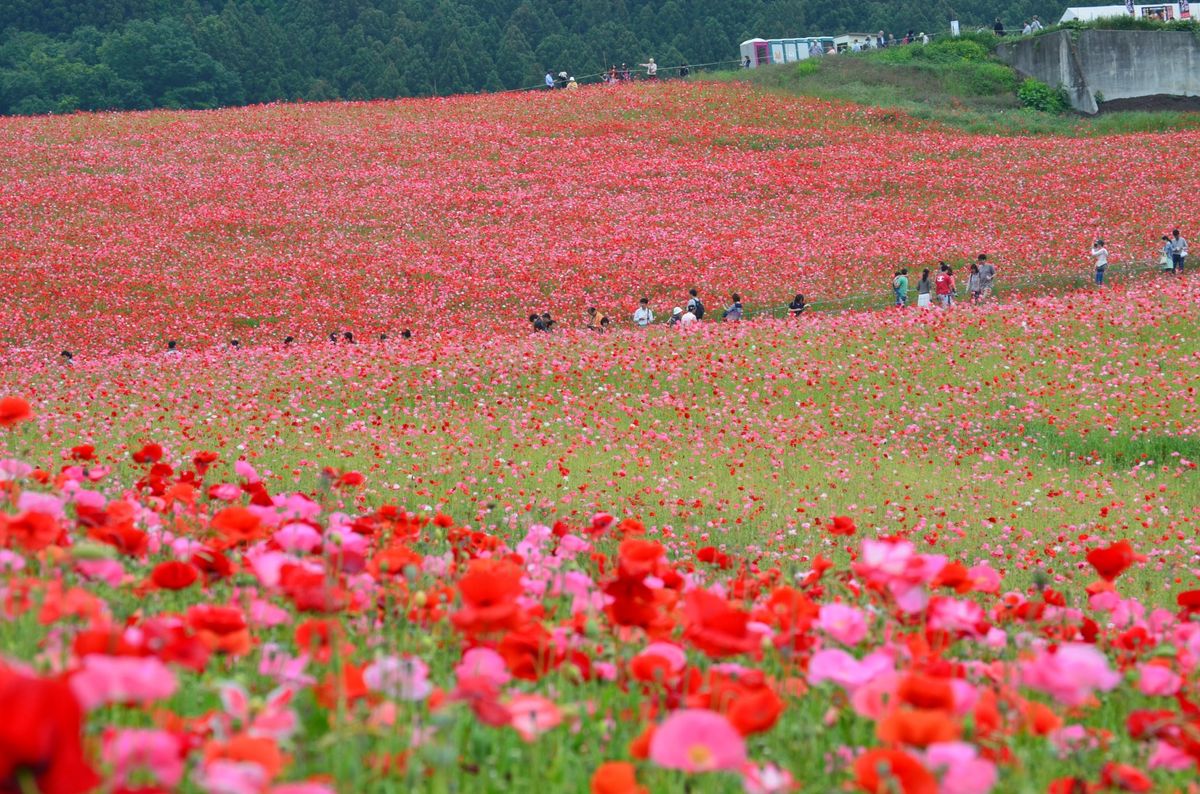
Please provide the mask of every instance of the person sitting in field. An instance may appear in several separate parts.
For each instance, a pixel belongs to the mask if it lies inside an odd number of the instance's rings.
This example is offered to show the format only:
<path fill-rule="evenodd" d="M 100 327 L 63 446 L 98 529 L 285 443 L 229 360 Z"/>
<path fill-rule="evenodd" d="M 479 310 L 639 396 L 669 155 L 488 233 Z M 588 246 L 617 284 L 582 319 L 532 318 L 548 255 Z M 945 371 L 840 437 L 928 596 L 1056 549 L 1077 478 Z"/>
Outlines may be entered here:
<path fill-rule="evenodd" d="M 743 309 L 739 293 L 733 293 L 731 297 L 732 302 L 723 312 L 723 321 L 740 321 L 743 317 Z"/>
<path fill-rule="evenodd" d="M 411 339 L 412 333 L 410 329 L 405 329 L 400 333 L 401 338 L 406 340 Z"/>
<path fill-rule="evenodd" d="M 587 321 L 586 326 L 589 330 L 600 331 L 607 329 L 609 321 L 606 315 L 598 313 L 597 307 L 592 306 L 587 309 Z"/>
<path fill-rule="evenodd" d="M 328 337 L 330 342 L 336 344 L 338 340 L 338 336 L 336 332 L 331 332 Z"/>
<path fill-rule="evenodd" d="M 531 313 L 528 318 L 534 332 L 544 332 L 548 330 L 542 320 L 541 316 L 537 313 Z"/>
<path fill-rule="evenodd" d="M 69 350 L 63 350 L 60 354 L 60 361 L 65 366 L 73 366 L 73 353 Z"/>
<path fill-rule="evenodd" d="M 352 332 L 346 331 L 343 335 L 344 341 L 349 344 L 354 344 L 355 342 Z"/>
<path fill-rule="evenodd" d="M 803 315 L 808 308 L 803 294 L 796 294 L 792 301 L 788 304 L 788 314 L 792 317 L 797 317 Z"/>
<path fill-rule="evenodd" d="M 668 321 L 668 326 L 675 326 L 680 324 L 683 313 L 682 307 L 677 306 L 673 308 L 671 316 Z"/>
<path fill-rule="evenodd" d="M 288 334 L 283 341 L 285 346 L 290 346 L 294 341 L 294 337 Z"/>

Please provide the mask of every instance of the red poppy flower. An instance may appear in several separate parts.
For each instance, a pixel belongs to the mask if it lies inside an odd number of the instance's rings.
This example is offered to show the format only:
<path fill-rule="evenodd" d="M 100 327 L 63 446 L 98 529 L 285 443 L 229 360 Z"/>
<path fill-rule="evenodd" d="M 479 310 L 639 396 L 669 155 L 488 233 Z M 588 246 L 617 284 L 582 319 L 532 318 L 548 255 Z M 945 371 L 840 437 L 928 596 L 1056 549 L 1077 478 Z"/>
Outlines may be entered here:
<path fill-rule="evenodd" d="M 239 608 L 201 604 L 189 607 L 187 614 L 187 621 L 207 647 L 214 652 L 236 655 L 244 653 L 251 648 L 251 640 L 245 617 Z"/>
<path fill-rule="evenodd" d="M 0 428 L 10 428 L 23 421 L 31 419 L 33 414 L 29 404 L 26 400 L 18 397 L 5 397 L 0 399 Z"/>
<path fill-rule="evenodd" d="M 902 680 L 897 690 L 897 700 L 916 709 L 954 711 L 955 701 L 952 687 L 947 679 L 934 677 L 919 673 L 911 673 Z"/>
<path fill-rule="evenodd" d="M 199 573 L 195 567 L 185 562 L 177 561 L 166 561 L 156 565 L 151 574 L 151 582 L 160 589 L 173 590 L 180 590 L 185 589 L 195 583 L 199 577 Z"/>
<path fill-rule="evenodd" d="M 591 779 L 590 786 L 591 794 L 646 794 L 646 788 L 637 784 L 635 767 L 630 762 L 607 762 L 600 765 L 595 771 Z"/>
<path fill-rule="evenodd" d="M 65 680 L 29 677 L 0 665 L 0 757 L 0 791 L 17 791 L 16 782 L 27 775 L 34 790 L 56 794 L 81 794 L 95 788 L 101 781 L 83 755 L 82 734 L 83 712 Z"/>
<path fill-rule="evenodd" d="M 1100 782 L 1107 788 L 1130 792 L 1147 792 L 1153 790 L 1153 784 L 1150 778 L 1138 768 L 1125 764 L 1114 762 L 1106 762 L 1102 768 Z"/>
<path fill-rule="evenodd" d="M 1127 730 L 1133 739 L 1140 740 L 1155 738 L 1176 724 L 1178 715 L 1172 710 L 1149 710 L 1143 709 L 1130 712 L 1126 719 Z"/>
<path fill-rule="evenodd" d="M 784 709 L 784 701 L 768 686 L 761 686 L 736 698 L 729 707 L 726 716 L 735 729 L 743 736 L 767 732 L 776 724 Z"/>
<path fill-rule="evenodd" d="M 26 512 L 14 517 L 10 517 L 0 514 L 0 545 L 17 547 L 23 550 L 31 552 L 39 551 L 55 543 L 62 533 L 58 520 L 46 513 L 38 512 Z"/>
<path fill-rule="evenodd" d="M 83 444 L 74 446 L 70 450 L 70 455 L 71 459 L 81 461 L 92 461 L 95 457 L 93 444 Z"/>
<path fill-rule="evenodd" d="M 621 542 L 618 551 L 618 559 L 621 575 L 633 578 L 640 578 L 650 574 L 655 570 L 657 561 L 663 557 L 664 549 L 659 543 L 638 538 L 627 538 Z"/>
<path fill-rule="evenodd" d="M 221 510 L 212 517 L 210 525 L 214 530 L 224 537 L 227 542 L 234 544 L 257 541 L 265 532 L 261 520 L 258 515 L 243 507 L 237 506 L 231 506 Z"/>
<path fill-rule="evenodd" d="M 899 708 L 892 711 L 877 724 L 877 735 L 880 741 L 895 744 L 916 747 L 925 747 L 935 743 L 956 741 L 961 736 L 961 725 L 945 711 L 936 710 Z"/>
<path fill-rule="evenodd" d="M 845 516 L 837 516 L 832 518 L 832 522 L 828 528 L 829 534 L 836 536 L 851 536 L 855 534 L 857 529 L 856 525 L 852 518 Z"/>
<path fill-rule="evenodd" d="M 685 638 L 708 655 L 717 658 L 759 651 L 760 647 L 759 635 L 751 634 L 748 630 L 750 615 L 733 607 L 724 599 L 705 590 L 693 590 L 687 594 L 685 605 Z"/>
<path fill-rule="evenodd" d="M 857 785 L 861 790 L 877 794 L 897 794 L 894 787 L 898 782 L 901 794 L 937 794 L 938 788 L 937 779 L 919 761 L 903 751 L 884 749 L 872 749 L 860 755 L 853 765 Z"/>
<path fill-rule="evenodd" d="M 1128 541 L 1121 540 L 1106 548 L 1099 548 L 1091 550 L 1086 557 L 1087 561 L 1096 571 L 1099 576 L 1106 581 L 1114 581 L 1135 562 L 1135 555 L 1132 547 Z"/>
<path fill-rule="evenodd" d="M 520 568 L 510 562 L 491 559 L 477 559 L 471 561 L 468 573 L 459 580 L 458 587 L 463 600 L 463 607 L 451 616 L 454 625 L 461 630 L 474 633 L 485 633 L 512 630 L 520 624 L 523 616 L 516 602 L 517 597 L 522 593 Z"/>
<path fill-rule="evenodd" d="M 132 459 L 137 463 L 141 464 L 158 462 L 163 457 L 163 449 L 158 443 L 147 443 L 141 449 L 136 452 L 132 453 Z"/>

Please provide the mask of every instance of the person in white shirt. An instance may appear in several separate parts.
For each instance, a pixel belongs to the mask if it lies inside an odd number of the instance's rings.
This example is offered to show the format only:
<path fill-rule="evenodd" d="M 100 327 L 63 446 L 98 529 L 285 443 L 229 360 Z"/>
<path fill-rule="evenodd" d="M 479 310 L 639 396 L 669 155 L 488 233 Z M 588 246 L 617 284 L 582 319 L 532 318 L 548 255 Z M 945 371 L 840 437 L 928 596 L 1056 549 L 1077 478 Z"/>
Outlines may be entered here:
<path fill-rule="evenodd" d="M 680 324 L 684 326 L 688 326 L 695 323 L 697 320 L 696 315 L 689 311 L 683 313 L 680 319 Z"/>
<path fill-rule="evenodd" d="M 1034 16 L 1031 21 L 1030 26 L 1033 32 L 1039 31 L 1043 29 L 1043 25 L 1038 17 L 1039 16 Z"/>
<path fill-rule="evenodd" d="M 639 307 L 633 312 L 633 320 L 638 327 L 646 327 L 654 322 L 654 313 L 650 308 L 648 298 L 644 297 L 639 300 Z"/>
<path fill-rule="evenodd" d="M 1188 245 L 1186 239 L 1181 236 L 1180 230 L 1177 228 L 1172 231 L 1172 238 L 1170 242 L 1172 257 L 1173 269 L 1176 275 L 1182 275 L 1188 253 Z"/>
<path fill-rule="evenodd" d="M 655 62 L 654 58 L 649 58 L 647 63 L 638 64 L 646 69 L 646 74 L 648 79 L 656 79 L 657 73 L 657 65 Z"/>
<path fill-rule="evenodd" d="M 1095 260 L 1095 284 L 1103 287 L 1105 271 L 1108 263 L 1108 258 L 1109 254 L 1102 239 L 1097 239 L 1091 250 L 1091 255 Z"/>

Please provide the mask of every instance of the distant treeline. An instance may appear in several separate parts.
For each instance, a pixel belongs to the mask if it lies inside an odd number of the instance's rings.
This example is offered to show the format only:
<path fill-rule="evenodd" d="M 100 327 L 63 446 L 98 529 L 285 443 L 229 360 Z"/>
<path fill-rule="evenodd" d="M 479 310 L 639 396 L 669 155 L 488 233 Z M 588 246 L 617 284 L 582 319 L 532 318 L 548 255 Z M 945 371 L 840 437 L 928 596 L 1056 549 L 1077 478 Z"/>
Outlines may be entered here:
<path fill-rule="evenodd" d="M 954 0 L 955 13 L 945 0 L 834 0 L 366 0 L 3 0 L 0 4 L 0 114 L 34 114 L 106 109 L 202 108 L 283 100 L 365 99 L 507 89 L 538 85 L 547 70 L 584 76 L 627 61 L 631 66 L 652 56 L 664 67 L 737 59 L 737 43 L 752 36 L 777 37 L 864 30 L 893 32 L 945 30 L 952 13 L 966 22 L 987 23 L 999 14 L 1011 28 L 1032 14 L 1056 18 L 1061 5 L 1043 0 Z"/>

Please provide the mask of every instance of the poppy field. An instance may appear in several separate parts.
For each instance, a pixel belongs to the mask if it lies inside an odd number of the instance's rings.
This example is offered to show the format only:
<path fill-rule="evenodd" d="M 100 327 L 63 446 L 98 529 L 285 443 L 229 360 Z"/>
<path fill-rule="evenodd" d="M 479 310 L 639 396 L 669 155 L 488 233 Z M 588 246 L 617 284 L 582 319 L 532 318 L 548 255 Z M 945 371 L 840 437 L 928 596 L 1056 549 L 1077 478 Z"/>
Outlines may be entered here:
<path fill-rule="evenodd" d="M 1103 234 L 1117 268 L 1151 258 L 1161 231 L 1181 224 L 1190 161 L 1160 169 L 1156 152 L 1187 148 L 1195 133 L 1076 140 L 970 137 L 881 111 L 772 96 L 734 85 L 672 85 L 437 100 L 0 120 L 4 161 L 0 374 L 0 792 L 206 792 L 296 794 L 355 791 L 863 792 L 1195 792 L 1200 752 L 1200 334 L 1195 279 L 1141 274 L 1099 291 L 1038 289 L 1089 268 L 1086 246 Z M 769 315 L 799 290 L 829 302 L 870 291 L 886 307 L 892 269 L 972 259 L 981 251 L 997 261 L 1002 300 L 950 309 L 823 312 L 786 320 Z M 698 285 L 713 315 L 689 328 L 634 328 L 627 318 L 643 294 L 663 320 Z M 751 320 L 719 323 L 722 295 L 740 290 Z M 617 322 L 607 334 L 582 329 L 582 308 L 596 303 Z M 525 316 L 545 309 L 560 319 L 552 333 L 531 333 Z"/>

